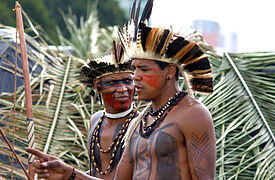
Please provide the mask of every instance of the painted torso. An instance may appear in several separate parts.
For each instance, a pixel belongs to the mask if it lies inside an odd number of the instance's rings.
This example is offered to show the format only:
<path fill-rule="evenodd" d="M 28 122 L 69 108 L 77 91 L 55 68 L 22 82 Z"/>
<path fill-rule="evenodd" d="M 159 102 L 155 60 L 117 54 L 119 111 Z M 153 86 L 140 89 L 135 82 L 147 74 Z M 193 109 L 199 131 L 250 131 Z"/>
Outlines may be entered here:
<path fill-rule="evenodd" d="M 129 151 L 129 158 L 130 162 L 133 167 L 133 179 L 157 180 L 161 179 L 165 180 L 178 179 L 186 180 L 197 179 L 211 179 L 214 177 L 215 161 L 215 137 L 213 133 L 213 128 L 211 119 L 206 109 L 200 103 L 189 96 L 186 96 L 170 111 L 164 120 L 153 132 L 148 138 L 141 137 L 139 131 L 140 123 L 135 131 L 130 142 Z M 154 117 L 148 115 L 147 122 L 149 124 L 153 121 Z"/>
<path fill-rule="evenodd" d="M 108 153 L 102 153 L 100 152 L 98 147 L 96 145 L 95 150 L 95 155 L 96 161 L 98 165 L 99 169 L 100 169 L 103 171 L 106 169 L 108 164 L 109 164 L 110 156 L 112 152 L 114 150 L 110 150 L 112 151 Z M 104 176 L 104 179 L 112 179 L 113 175 L 114 177 L 115 169 L 122 155 L 123 151 L 122 145 L 120 142 L 120 144 L 118 147 L 117 153 L 116 153 L 114 162 L 111 166 L 110 171 L 110 173 Z M 92 135 L 95 129 L 98 124 L 99 120 L 102 115 L 103 111 L 101 111 L 96 114 L 96 115 L 92 125 L 91 124 L 91 128 L 88 139 L 89 141 L 89 147 L 90 149 Z M 104 120 L 100 129 L 100 137 L 101 141 L 104 141 L 104 139 L 110 139 L 109 133 L 105 133 L 107 132 L 103 131 L 104 127 Z M 102 177 L 95 169 L 94 165 L 91 162 L 92 176 L 98 177 Z M 122 124 L 118 124 L 115 128 L 115 129 L 112 140 L 115 138 L 122 126 Z M 104 147 L 103 149 L 108 149 Z"/>
<path fill-rule="evenodd" d="M 133 167 L 133 179 L 182 179 L 183 175 L 187 180 L 190 176 L 188 164 L 186 148 L 184 136 L 178 126 L 175 118 L 173 118 L 169 115 L 152 134 L 148 138 L 144 138 L 139 135 L 139 127 L 135 132 L 131 140 L 130 149 L 130 160 Z"/>

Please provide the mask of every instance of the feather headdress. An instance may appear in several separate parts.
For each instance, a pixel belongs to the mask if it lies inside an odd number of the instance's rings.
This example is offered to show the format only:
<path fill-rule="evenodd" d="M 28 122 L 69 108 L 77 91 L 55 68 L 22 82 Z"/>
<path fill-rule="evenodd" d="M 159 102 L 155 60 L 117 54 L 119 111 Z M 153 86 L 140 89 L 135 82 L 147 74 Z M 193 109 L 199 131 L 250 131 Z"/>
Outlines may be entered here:
<path fill-rule="evenodd" d="M 131 16 L 130 20 L 123 28 L 123 32 L 120 30 L 118 34 L 123 48 L 128 57 L 132 59 L 144 59 L 153 60 L 176 64 L 179 69 L 185 78 L 188 88 L 198 92 L 210 93 L 213 92 L 212 73 L 209 61 L 207 57 L 196 43 L 172 32 L 171 30 L 163 28 L 156 28 L 147 26 L 152 10 L 153 4 L 153 0 L 148 0 L 141 17 L 139 19 L 140 1 L 136 9 L 136 0 L 135 0 L 132 7 Z"/>
<path fill-rule="evenodd" d="M 124 51 L 120 44 L 115 45 L 115 41 L 113 41 L 113 43 L 112 52 L 101 57 L 96 59 L 88 60 L 81 68 L 82 73 L 86 76 L 86 79 L 82 81 L 89 86 L 93 87 L 93 81 L 95 78 L 99 78 L 108 75 L 116 73 L 128 72 L 132 72 L 131 67 L 131 63 L 130 59 L 126 56 L 124 56 Z"/>

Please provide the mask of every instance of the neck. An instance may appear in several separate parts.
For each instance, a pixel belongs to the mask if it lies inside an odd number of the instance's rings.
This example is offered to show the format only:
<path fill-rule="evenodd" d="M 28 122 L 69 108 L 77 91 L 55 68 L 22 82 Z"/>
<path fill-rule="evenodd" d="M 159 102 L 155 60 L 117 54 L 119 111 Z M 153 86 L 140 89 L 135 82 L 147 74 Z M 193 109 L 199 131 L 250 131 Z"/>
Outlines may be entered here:
<path fill-rule="evenodd" d="M 160 96 L 157 96 L 159 97 L 153 100 L 152 101 L 152 106 L 154 110 L 155 110 L 161 107 L 168 102 L 169 98 L 174 96 L 179 90 L 180 92 L 180 88 L 175 88 L 177 87 L 171 88 L 172 87 L 168 88 L 167 87 L 166 91 L 161 93 Z"/>
<path fill-rule="evenodd" d="M 122 118 L 128 115 L 133 109 L 133 104 L 131 104 L 131 107 L 127 110 L 123 112 L 117 113 L 110 113 L 106 112 L 106 109 L 104 109 L 105 115 L 107 118 L 113 119 L 117 119 Z"/>

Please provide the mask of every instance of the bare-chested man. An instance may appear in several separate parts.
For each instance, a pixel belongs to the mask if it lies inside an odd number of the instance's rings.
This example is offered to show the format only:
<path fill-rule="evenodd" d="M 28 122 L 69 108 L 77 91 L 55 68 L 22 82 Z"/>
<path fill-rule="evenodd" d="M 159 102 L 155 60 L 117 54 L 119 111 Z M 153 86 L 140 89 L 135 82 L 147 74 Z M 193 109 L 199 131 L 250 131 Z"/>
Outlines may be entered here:
<path fill-rule="evenodd" d="M 82 67 L 82 71 L 85 75 L 86 79 L 82 81 L 90 86 L 92 86 L 102 97 L 105 109 L 92 115 L 90 122 L 91 127 L 88 141 L 88 145 L 90 161 L 89 171 L 86 173 L 95 177 L 107 179 L 113 179 L 119 161 L 123 153 L 122 140 L 132 119 L 138 115 L 137 110 L 133 103 L 134 90 L 134 86 L 132 78 L 131 62 L 127 57 L 123 56 L 123 49 L 118 44 L 117 48 L 114 44 L 113 49 L 113 54 L 109 54 L 97 59 L 92 60 L 88 62 Z M 33 149 L 28 149 L 29 152 L 33 153 L 41 159 L 41 162 L 37 161 L 34 164 L 34 170 L 41 178 L 60 179 L 68 178 L 70 175 L 74 176 L 74 173 L 81 172 L 76 170 L 73 174 L 73 168 L 64 164 L 61 160 Z M 40 163 L 44 161 L 48 168 L 47 169 L 40 167 Z M 89 177 L 83 173 L 79 178 Z M 50 168 L 52 166 L 55 168 Z"/>
<path fill-rule="evenodd" d="M 213 92 L 212 81 L 211 67 L 207 58 L 196 43 L 190 41 L 179 35 L 175 34 L 168 29 L 160 28 L 153 28 L 146 25 L 146 23 L 149 19 L 153 4 L 153 0 L 148 0 L 140 19 L 138 21 L 139 13 L 135 11 L 135 2 L 133 6 L 131 20 L 125 27 L 123 32 L 120 32 L 120 38 L 127 55 L 132 59 L 132 65 L 134 69 L 134 81 L 139 100 L 152 101 L 137 118 L 132 121 L 125 136 L 125 149 L 117 169 L 116 174 L 114 179 L 119 180 L 141 179 L 147 180 L 172 179 L 195 180 L 199 179 L 206 180 L 213 180 L 215 176 L 216 146 L 215 137 L 212 119 L 210 113 L 204 105 L 192 97 L 192 92 L 198 92 L 209 93 Z M 180 73 L 185 77 L 188 93 L 179 89 L 178 80 Z M 76 179 L 83 177 L 81 173 L 77 172 Z M 93 179 L 93 177 L 84 177 L 87 179 Z"/>
<path fill-rule="evenodd" d="M 155 28 L 145 25 L 149 18 L 153 1 L 149 0 L 139 21 L 138 20 L 138 13 L 133 10 L 131 20 L 124 28 L 124 33 L 120 32 L 121 42 L 127 54 L 132 60 L 132 65 L 134 69 L 134 80 L 139 100 L 151 101 L 151 104 L 132 122 L 126 135 L 125 144 L 126 148 L 116 173 L 115 179 L 144 179 L 148 180 L 171 179 L 214 179 L 215 175 L 216 145 L 213 124 L 211 116 L 207 108 L 189 94 L 179 88 L 178 82 L 179 70 L 186 78 L 190 92 L 194 91 L 208 93 L 213 92 L 212 81 L 211 67 L 207 58 L 196 43 L 187 40 L 183 37 L 172 32 L 171 30 L 163 28 Z"/>

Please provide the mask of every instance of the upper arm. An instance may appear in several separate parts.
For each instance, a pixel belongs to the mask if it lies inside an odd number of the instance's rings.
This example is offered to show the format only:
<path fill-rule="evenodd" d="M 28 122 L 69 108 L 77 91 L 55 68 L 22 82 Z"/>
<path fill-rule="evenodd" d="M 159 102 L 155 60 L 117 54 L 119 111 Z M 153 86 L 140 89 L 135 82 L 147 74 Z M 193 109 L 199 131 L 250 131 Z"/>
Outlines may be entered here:
<path fill-rule="evenodd" d="M 93 131 L 95 126 L 95 123 L 97 123 L 102 114 L 102 112 L 100 111 L 95 113 L 91 116 L 90 121 L 90 126 L 89 133 L 88 137 L 87 142 L 88 151 L 90 151 L 90 141 L 92 134 Z"/>
<path fill-rule="evenodd" d="M 117 180 L 126 180 L 124 179 L 131 180 L 132 178 L 132 172 L 133 174 L 132 167 L 132 163 L 131 165 L 130 161 L 129 146 L 127 146 L 124 151 L 118 165 L 115 175 L 114 179 Z"/>
<path fill-rule="evenodd" d="M 197 104 L 189 109 L 188 109 L 186 117 L 186 124 L 185 122 L 182 130 L 186 141 L 186 145 L 189 165 L 191 174 L 193 179 L 214 179 L 215 175 L 216 151 L 216 142 L 213 124 L 211 116 L 209 112 L 205 106 L 201 104 Z"/>

